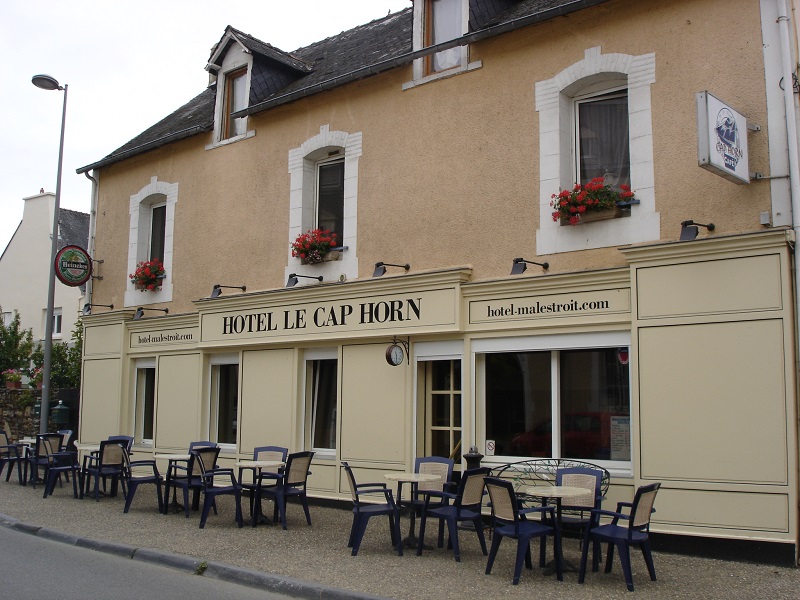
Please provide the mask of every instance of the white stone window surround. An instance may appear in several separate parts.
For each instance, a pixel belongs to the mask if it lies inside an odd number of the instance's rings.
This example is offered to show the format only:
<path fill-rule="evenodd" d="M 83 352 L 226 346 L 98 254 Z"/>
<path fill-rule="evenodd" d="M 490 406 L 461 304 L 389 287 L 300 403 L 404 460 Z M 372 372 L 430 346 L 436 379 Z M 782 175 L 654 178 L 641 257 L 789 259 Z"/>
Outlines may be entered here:
<path fill-rule="evenodd" d="M 477 69 L 482 67 L 482 61 L 468 62 L 469 54 L 467 45 L 456 48 L 461 54 L 459 66 L 442 71 L 431 73 L 426 73 L 426 57 L 416 59 L 413 63 L 413 81 L 403 83 L 402 89 L 406 90 L 436 80 L 449 77 Z M 419 50 L 425 48 L 425 17 L 427 0 L 414 2 L 413 27 L 413 50 Z M 462 35 L 468 33 L 469 21 L 469 0 L 462 0 L 462 8 L 461 12 L 462 22 Z"/>
<path fill-rule="evenodd" d="M 535 99 L 540 125 L 540 180 L 539 213 L 540 227 L 537 231 L 536 254 L 540 255 L 630 244 L 660 239 L 660 215 L 655 208 L 651 88 L 655 80 L 655 53 L 637 56 L 615 53 L 602 55 L 600 47 L 586 49 L 584 59 L 566 68 L 551 79 L 537 82 L 535 86 Z M 575 226 L 562 226 L 552 219 L 551 195 L 562 189 L 569 189 L 575 184 L 574 145 L 574 99 L 589 88 L 596 92 L 601 82 L 607 81 L 610 89 L 618 86 L 621 77 L 627 81 L 629 121 L 631 186 L 641 204 L 633 206 L 629 217 Z"/>
<path fill-rule="evenodd" d="M 179 184 L 158 181 L 157 176 L 153 176 L 149 184 L 130 197 L 130 219 L 129 242 L 124 303 L 125 307 L 130 307 L 171 301 L 173 292 L 173 252 L 175 209 L 178 197 Z M 137 263 L 149 259 L 150 222 L 153 204 L 162 204 L 166 203 L 166 213 L 164 255 L 163 263 L 166 273 L 160 290 L 143 292 L 137 289 L 127 275 L 135 272 Z"/>
<path fill-rule="evenodd" d="M 290 180 L 290 212 L 285 279 L 291 272 L 316 276 L 321 274 L 326 282 L 339 281 L 343 275 L 346 279 L 358 277 L 357 240 L 357 212 L 359 159 L 362 153 L 362 132 L 350 133 L 342 131 L 330 131 L 330 125 L 322 125 L 319 134 L 309 139 L 300 146 L 289 151 L 288 160 Z M 318 162 L 329 158 L 330 152 L 342 151 L 344 158 L 344 232 L 340 244 L 346 247 L 339 260 L 312 265 L 302 265 L 300 259 L 291 256 L 291 244 L 301 233 L 316 227 L 316 183 Z M 315 280 L 301 278 L 298 285 L 317 285 Z"/>
<path fill-rule="evenodd" d="M 246 129 L 245 133 L 229 138 L 225 137 L 224 125 L 225 121 L 224 114 L 226 99 L 226 78 L 228 74 L 233 73 L 244 67 L 247 67 L 246 82 L 246 88 L 248 95 L 250 90 L 252 71 L 252 55 L 238 42 L 227 51 L 217 75 L 215 106 L 214 130 L 212 143 L 207 145 L 204 149 L 209 150 L 255 136 L 255 131 Z"/>

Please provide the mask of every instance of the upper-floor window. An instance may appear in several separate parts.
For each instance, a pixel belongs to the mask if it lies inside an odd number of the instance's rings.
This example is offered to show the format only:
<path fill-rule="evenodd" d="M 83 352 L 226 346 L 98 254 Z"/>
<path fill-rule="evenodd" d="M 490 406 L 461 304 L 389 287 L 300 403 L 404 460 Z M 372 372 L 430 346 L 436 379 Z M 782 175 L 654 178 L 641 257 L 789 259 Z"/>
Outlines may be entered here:
<path fill-rule="evenodd" d="M 425 16 L 424 20 L 425 46 L 431 46 L 451 40 L 461 36 L 462 32 L 462 0 L 426 0 L 425 5 Z M 442 71 L 456 67 L 461 64 L 461 48 L 451 48 L 426 57 L 426 70 L 428 74 Z"/>
<path fill-rule="evenodd" d="M 322 275 L 325 281 L 337 279 L 343 275 L 347 278 L 356 277 L 358 273 L 357 243 L 358 239 L 357 206 L 359 186 L 359 162 L 362 151 L 362 132 L 331 131 L 329 125 L 322 125 L 319 133 L 289 152 L 290 196 L 289 227 L 286 248 L 287 253 L 286 276 L 297 271 L 301 259 L 291 256 L 291 244 L 301 233 L 318 228 L 329 229 L 336 234 L 336 245 L 345 248 L 334 261 L 324 262 L 313 266 L 314 275 Z"/>
<path fill-rule="evenodd" d="M 151 214 L 149 250 L 149 260 L 160 260 L 163 264 L 165 247 L 166 219 L 166 203 L 159 203 L 152 206 L 151 210 Z"/>
<path fill-rule="evenodd" d="M 231 113 L 247 108 L 248 102 L 247 77 L 247 68 L 245 67 L 226 74 L 224 75 L 224 104 L 222 112 L 224 122 L 222 128 L 224 139 L 235 137 L 246 133 L 247 122 L 247 118 L 233 118 Z"/>
<path fill-rule="evenodd" d="M 343 245 L 344 235 L 344 159 L 340 158 L 331 162 L 325 162 L 317 164 L 317 215 L 317 225 L 319 229 L 327 230 L 336 235 L 336 246 Z"/>
<path fill-rule="evenodd" d="M 126 276 L 127 284 L 124 303 L 125 307 L 141 305 L 143 303 L 167 302 L 172 300 L 172 273 L 175 215 L 179 184 L 160 181 L 154 175 L 149 184 L 130 197 L 130 214 L 128 248 L 127 274 L 134 273 L 139 262 L 157 259 L 162 261 L 166 274 L 159 290 L 142 294 Z"/>
<path fill-rule="evenodd" d="M 630 184 L 630 164 L 627 90 L 622 90 L 583 97 L 575 99 L 575 140 L 576 154 L 575 161 L 577 169 L 576 181 L 585 184 L 597 177 L 603 177 L 606 183 L 616 188 L 623 184 Z"/>
<path fill-rule="evenodd" d="M 462 37 L 469 29 L 469 0 L 420 0 L 414 2 L 413 27 L 413 50 L 419 50 L 447 42 Z M 413 81 L 404 83 L 403 90 L 441 78 L 473 70 L 481 67 L 482 61 L 468 62 L 468 45 L 463 45 L 442 50 L 415 60 L 413 68 Z"/>
<path fill-rule="evenodd" d="M 651 87 L 655 81 L 655 53 L 636 56 L 616 53 L 603 54 L 599 47 L 586 49 L 584 59 L 567 66 L 553 77 L 536 83 L 536 109 L 539 114 L 539 226 L 536 237 L 536 253 L 540 256 L 557 253 L 646 242 L 660 239 L 660 215 L 656 210 L 653 147 L 653 121 L 651 101 Z M 585 183 L 596 177 L 603 177 L 611 186 L 630 185 L 639 204 L 632 206 L 627 218 L 616 218 L 572 226 L 562 226 L 552 218 L 551 196 L 564 189 L 571 189 L 576 182 Z"/>

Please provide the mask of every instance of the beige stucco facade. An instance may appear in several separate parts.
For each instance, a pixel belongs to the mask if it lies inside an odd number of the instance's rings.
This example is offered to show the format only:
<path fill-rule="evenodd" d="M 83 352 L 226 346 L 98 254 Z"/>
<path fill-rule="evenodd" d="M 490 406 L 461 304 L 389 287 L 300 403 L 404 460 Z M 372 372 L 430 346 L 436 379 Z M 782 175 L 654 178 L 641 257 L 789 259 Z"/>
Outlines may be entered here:
<path fill-rule="evenodd" d="M 92 301 L 126 308 L 86 318 L 80 439 L 85 443 L 136 430 L 136 367 L 145 363 L 156 368 L 156 409 L 152 444 L 137 446 L 142 452 L 183 450 L 191 441 L 212 436 L 212 364 L 218 355 L 239 364 L 238 437 L 222 454 L 223 463 L 251 455 L 255 446 L 271 444 L 310 450 L 306 361 L 322 354 L 337 359 L 336 451 L 316 457 L 309 488 L 319 497 L 346 498 L 349 494 L 339 463 L 347 460 L 366 479 L 409 468 L 424 449 L 422 380 L 429 360 L 459 361 L 462 447 L 478 446 L 487 465 L 503 461 L 486 453 L 485 359 L 492 352 L 591 347 L 630 347 L 630 460 L 608 461 L 613 483 L 605 503 L 630 499 L 637 484 L 662 481 L 653 530 L 665 533 L 768 541 L 798 545 L 798 452 L 793 237 L 787 218 L 788 190 L 786 179 L 766 179 L 739 186 L 698 167 L 695 92 L 708 89 L 762 128 L 748 136 L 750 169 L 778 176 L 780 138 L 788 136 L 786 122 L 771 116 L 780 97 L 765 81 L 770 46 L 778 43 L 777 25 L 764 19 L 776 7 L 766 0 L 636 2 L 614 1 L 469 45 L 469 60 L 480 68 L 403 90 L 413 76 L 411 64 L 250 116 L 246 127 L 255 134 L 230 144 L 210 148 L 212 134 L 200 134 L 98 169 L 95 257 L 103 260 L 103 280 L 94 284 Z M 636 91 L 630 119 L 632 187 L 643 200 L 633 211 L 641 230 L 620 219 L 565 228 L 542 218 L 549 199 L 545 173 L 562 170 L 543 154 L 550 147 L 544 88 L 552 82 L 557 102 L 578 86 L 621 77 Z M 343 260 L 303 266 L 290 253 L 293 197 L 303 199 L 303 157 L 343 150 L 351 232 Z M 135 291 L 128 280 L 132 198 L 162 182 L 175 194 L 169 297 Z M 387 365 L 384 349 L 396 338 L 409 343 L 408 359 L 399 366 Z M 682 220 L 716 224 L 694 241 L 678 242 Z M 508 276 L 515 256 L 550 264 L 546 271 L 533 264 L 522 276 Z M 284 288 L 288 272 L 324 276 L 324 281 Z M 370 277 L 377 261 L 412 265 L 379 278 Z M 209 299 L 213 284 L 246 285 L 247 290 Z M 169 315 L 130 320 L 138 306 L 169 309 Z M 537 254 L 537 238 L 552 240 L 548 254 Z M 531 306 L 561 306 L 560 311 L 544 313 Z M 724 14 L 724 29 L 737 35 L 715 35 Z"/>

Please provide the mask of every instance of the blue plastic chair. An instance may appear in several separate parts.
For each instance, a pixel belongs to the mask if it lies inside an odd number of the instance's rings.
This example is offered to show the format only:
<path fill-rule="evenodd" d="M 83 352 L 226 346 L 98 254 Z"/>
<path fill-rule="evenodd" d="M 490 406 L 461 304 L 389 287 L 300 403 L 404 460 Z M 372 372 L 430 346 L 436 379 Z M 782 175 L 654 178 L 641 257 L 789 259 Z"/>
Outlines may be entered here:
<path fill-rule="evenodd" d="M 258 469 L 254 467 L 239 467 L 239 482 L 242 488 L 249 491 L 250 515 L 252 519 L 254 509 L 255 491 L 258 483 L 256 474 Z M 286 462 L 288 452 L 288 448 L 279 446 L 262 446 L 260 447 L 255 447 L 253 453 L 253 460 L 264 460 Z M 246 469 L 252 470 L 252 475 L 251 482 L 245 482 L 242 476 L 242 472 Z"/>
<path fill-rule="evenodd" d="M 375 516 L 388 516 L 390 527 L 391 540 L 399 555 L 403 555 L 402 541 L 400 536 L 399 515 L 399 510 L 392 493 L 385 483 L 367 483 L 357 484 L 351 468 L 347 462 L 342 462 L 349 483 L 353 505 L 353 520 L 347 546 L 351 548 L 351 556 L 357 556 L 369 519 Z M 363 503 L 360 496 L 364 495 L 370 498 L 374 498 L 379 494 L 383 494 L 385 503 Z"/>
<path fill-rule="evenodd" d="M 516 558 L 512 584 L 518 585 L 521 575 L 523 559 L 528 570 L 532 568 L 530 545 L 534 538 L 552 535 L 554 539 L 554 547 L 557 579 L 563 581 L 563 573 L 560 530 L 545 523 L 555 523 L 555 508 L 551 506 L 521 508 L 512 482 L 496 478 L 487 477 L 484 482 L 489 493 L 492 509 L 492 521 L 493 531 L 492 544 L 485 573 L 490 574 L 495 559 L 502 539 L 506 537 L 517 540 Z M 541 520 L 527 520 L 527 514 L 540 513 L 548 518 Z"/>
<path fill-rule="evenodd" d="M 426 499 L 422 512 L 416 555 L 421 555 L 423 549 L 426 524 L 429 518 L 437 518 L 447 523 L 450 543 L 456 562 L 460 562 L 460 552 L 458 536 L 458 527 L 460 523 L 467 521 L 472 523 L 478 537 L 483 554 L 487 554 L 481 510 L 484 493 L 484 480 L 490 473 L 490 469 L 485 467 L 465 471 L 462 475 L 457 493 L 429 491 L 425 493 Z M 431 508 L 430 503 L 431 498 L 440 498 L 437 506 Z"/>
<path fill-rule="evenodd" d="M 657 493 L 661 484 L 657 482 L 638 488 L 632 503 L 618 502 L 616 512 L 596 509 L 592 511 L 592 521 L 595 526 L 587 528 L 584 536 L 583 549 L 579 573 L 579 583 L 584 583 L 589 542 L 593 541 L 595 548 L 592 568 L 593 572 L 598 571 L 599 543 L 608 542 L 608 548 L 605 572 L 611 572 L 613 560 L 614 548 L 618 549 L 622 568 L 628 591 L 634 591 L 630 559 L 630 546 L 637 546 L 641 549 L 651 580 L 656 582 L 656 577 L 649 540 L 649 529 L 651 516 L 655 511 L 653 507 Z M 612 523 L 599 525 L 600 516 L 612 516 Z M 627 527 L 618 524 L 620 519 L 628 521 Z M 629 512 L 623 513 L 623 508 L 628 508 Z"/>
<path fill-rule="evenodd" d="M 303 451 L 287 455 L 286 466 L 279 472 L 262 472 L 258 479 L 254 503 L 256 507 L 261 506 L 261 500 L 265 496 L 273 499 L 275 504 L 273 515 L 274 522 L 280 519 L 283 530 L 287 529 L 286 512 L 286 500 L 291 497 L 297 497 L 302 505 L 308 525 L 312 525 L 306 491 L 309 468 L 314 455 L 313 451 Z M 257 515 L 258 511 L 254 511 L 252 522 L 254 528 L 257 523 Z M 268 485 L 263 484 L 267 481 L 273 482 Z"/>
<path fill-rule="evenodd" d="M 215 464 L 220 448 L 211 448 L 212 452 L 206 452 L 195 449 L 195 459 L 200 469 L 200 477 L 204 499 L 199 527 L 204 528 L 210 510 L 213 506 L 216 515 L 216 497 L 222 495 L 233 495 L 235 502 L 235 519 L 239 528 L 243 527 L 243 520 L 241 506 L 241 488 L 234 475 L 233 469 L 216 467 L 206 468 L 205 459 L 213 457 Z M 224 483 L 219 483 L 220 478 Z M 202 450 L 209 450 L 207 447 Z M 186 491 L 184 497 L 186 498 Z"/>

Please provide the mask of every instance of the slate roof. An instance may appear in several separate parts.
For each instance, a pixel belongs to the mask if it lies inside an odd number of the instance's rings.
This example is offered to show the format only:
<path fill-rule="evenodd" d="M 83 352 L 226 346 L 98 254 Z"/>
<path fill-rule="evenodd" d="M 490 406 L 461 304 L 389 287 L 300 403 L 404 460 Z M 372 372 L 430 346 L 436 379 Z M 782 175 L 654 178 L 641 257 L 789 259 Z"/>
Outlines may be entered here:
<path fill-rule="evenodd" d="M 69 245 L 76 245 L 86 249 L 88 245 L 90 214 L 61 208 L 59 211 L 59 216 L 60 234 L 62 243 L 58 247 L 63 247 Z"/>
<path fill-rule="evenodd" d="M 209 60 L 221 55 L 219 46 L 229 33 L 253 53 L 254 60 L 248 109 L 236 114 L 252 114 L 403 65 L 437 50 L 429 48 L 414 52 L 412 47 L 413 9 L 408 8 L 288 53 L 229 26 L 212 52 Z M 438 49 L 466 44 L 602 3 L 608 0 L 470 0 L 470 34 L 433 48 Z M 105 166 L 191 136 L 213 130 L 216 85 L 212 84 L 204 91 L 177 110 L 99 161 L 76 170 L 81 173 Z"/>

